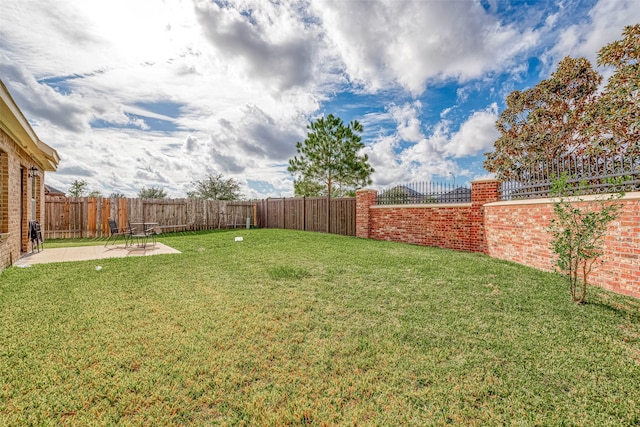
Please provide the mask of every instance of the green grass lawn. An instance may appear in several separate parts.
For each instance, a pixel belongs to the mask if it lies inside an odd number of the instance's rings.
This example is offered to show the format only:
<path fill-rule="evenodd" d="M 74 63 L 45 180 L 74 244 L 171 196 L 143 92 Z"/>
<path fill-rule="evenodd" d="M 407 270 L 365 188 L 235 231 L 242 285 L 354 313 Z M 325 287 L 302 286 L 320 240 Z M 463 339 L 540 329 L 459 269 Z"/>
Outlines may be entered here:
<path fill-rule="evenodd" d="M 0 425 L 444 425 L 640 425 L 640 301 L 591 287 L 587 305 L 573 305 L 563 279 L 555 275 L 474 254 L 330 235 L 279 230 L 236 230 L 228 232 L 187 233 L 161 236 L 158 240 L 179 250 L 182 254 L 12 267 L 0 274 Z"/>

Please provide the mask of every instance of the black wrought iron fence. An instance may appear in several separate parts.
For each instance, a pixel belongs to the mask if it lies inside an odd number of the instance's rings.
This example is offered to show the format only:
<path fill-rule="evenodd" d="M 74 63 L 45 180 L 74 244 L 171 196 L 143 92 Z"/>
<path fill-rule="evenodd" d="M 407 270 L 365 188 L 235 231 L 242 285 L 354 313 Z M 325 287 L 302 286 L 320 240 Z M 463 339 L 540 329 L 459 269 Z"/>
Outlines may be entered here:
<path fill-rule="evenodd" d="M 401 184 L 391 187 L 384 190 L 378 194 L 378 205 L 409 204 L 463 203 L 471 203 L 471 188 L 463 186 L 457 186 L 452 183 L 412 182 L 414 183 Z"/>
<path fill-rule="evenodd" d="M 610 157 L 598 157 L 568 156 L 548 162 L 543 162 L 521 171 L 516 179 L 502 182 L 500 190 L 501 200 L 513 200 L 550 197 L 553 181 L 566 172 L 568 179 L 567 183 L 569 191 L 582 194 L 597 194 L 608 193 L 622 190 L 627 191 L 640 191 L 640 157 L 618 155 Z"/>

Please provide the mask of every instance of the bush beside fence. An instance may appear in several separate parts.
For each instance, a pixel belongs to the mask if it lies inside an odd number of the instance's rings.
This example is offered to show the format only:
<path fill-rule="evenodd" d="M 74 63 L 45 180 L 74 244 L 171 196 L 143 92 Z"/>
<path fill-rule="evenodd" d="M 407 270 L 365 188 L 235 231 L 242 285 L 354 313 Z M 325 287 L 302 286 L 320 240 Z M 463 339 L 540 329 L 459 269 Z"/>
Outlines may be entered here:
<path fill-rule="evenodd" d="M 510 261 L 553 272 L 555 255 L 550 245 L 552 237 L 548 229 L 553 213 L 553 199 L 533 199 L 520 201 L 508 201 L 492 203 L 485 206 L 485 231 L 487 243 L 487 254 L 493 257 Z M 630 192 L 623 198 L 619 217 L 610 224 L 604 243 L 604 254 L 601 258 L 602 263 L 596 263 L 590 277 L 590 281 L 599 286 L 615 292 L 640 298 L 640 192 Z M 594 196 L 584 196 L 585 201 L 576 204 L 578 206 L 588 205 Z"/>

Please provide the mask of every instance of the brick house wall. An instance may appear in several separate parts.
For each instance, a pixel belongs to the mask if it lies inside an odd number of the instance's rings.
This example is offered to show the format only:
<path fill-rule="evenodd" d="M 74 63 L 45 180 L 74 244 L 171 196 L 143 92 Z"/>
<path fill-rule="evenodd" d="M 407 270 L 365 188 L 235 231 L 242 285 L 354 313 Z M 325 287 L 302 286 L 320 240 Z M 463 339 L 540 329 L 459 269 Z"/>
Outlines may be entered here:
<path fill-rule="evenodd" d="M 55 171 L 59 160 L 57 152 L 40 141 L 3 84 L 0 80 L 0 272 L 29 250 L 28 221 L 34 219 L 42 223 L 44 222 L 44 171 Z"/>
<path fill-rule="evenodd" d="M 527 201 L 499 202 L 499 180 L 481 180 L 472 182 L 472 204 L 377 205 L 377 190 L 359 190 L 356 197 L 356 237 L 402 242 L 472 252 L 481 252 L 493 257 L 507 260 L 548 271 L 553 270 L 554 254 L 549 245 L 551 236 L 548 230 L 553 213 L 553 201 L 549 199 L 539 199 Z M 622 201 L 624 205 L 617 220 L 612 223 L 605 240 L 603 263 L 594 269 L 590 277 L 591 283 L 619 293 L 640 298 L 640 192 L 627 194 Z M 587 196 L 584 203 L 590 203 Z"/>
<path fill-rule="evenodd" d="M 0 160 L 2 164 L 0 171 L 2 182 L 0 190 L 3 194 L 0 198 L 2 213 L 2 221 L 0 232 L 2 236 L 0 243 L 0 271 L 11 264 L 20 257 L 22 253 L 29 250 L 28 227 L 28 221 L 34 218 L 42 223 L 44 219 L 44 188 L 42 184 L 44 172 L 40 169 L 40 165 L 36 163 L 11 139 L 7 133 L 0 129 Z M 36 211 L 33 213 L 32 197 L 35 188 L 36 200 Z M 31 168 L 38 168 L 38 176 L 31 178 Z"/>

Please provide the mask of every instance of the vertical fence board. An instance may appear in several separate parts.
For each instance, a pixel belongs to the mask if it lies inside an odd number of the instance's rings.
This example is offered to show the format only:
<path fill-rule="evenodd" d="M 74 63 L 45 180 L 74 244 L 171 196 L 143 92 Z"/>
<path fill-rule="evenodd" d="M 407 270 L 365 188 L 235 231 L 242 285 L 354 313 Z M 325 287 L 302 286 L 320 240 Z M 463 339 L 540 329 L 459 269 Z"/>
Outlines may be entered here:
<path fill-rule="evenodd" d="M 101 226 L 100 228 L 101 232 L 101 236 L 109 236 L 110 232 L 109 228 L 108 221 L 111 217 L 111 199 L 107 198 L 102 200 L 101 217 Z"/>
<path fill-rule="evenodd" d="M 118 208 L 117 213 L 118 225 L 120 229 L 126 229 L 129 220 L 128 211 L 128 199 L 124 198 L 120 198 L 122 199 L 118 199 Z"/>
<path fill-rule="evenodd" d="M 80 236 L 78 237 L 84 238 L 88 237 L 88 215 L 89 211 L 88 200 L 87 198 L 80 198 L 79 201 L 81 209 L 81 215 L 80 220 L 78 224 L 80 228 Z"/>
<path fill-rule="evenodd" d="M 67 235 L 65 231 L 70 230 L 71 218 L 71 201 L 67 199 L 63 205 L 62 223 L 62 227 L 60 230 L 63 234 L 60 236 L 63 238 L 68 238 L 72 236 Z"/>
<path fill-rule="evenodd" d="M 87 206 L 87 232 L 86 237 L 92 237 L 90 238 L 96 237 L 97 223 L 97 201 L 95 197 L 91 197 L 86 200 Z"/>

